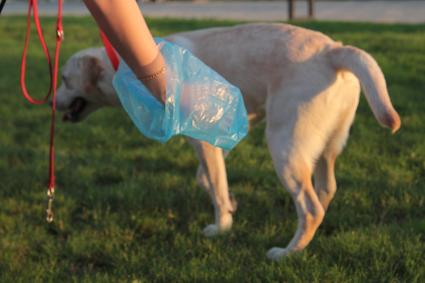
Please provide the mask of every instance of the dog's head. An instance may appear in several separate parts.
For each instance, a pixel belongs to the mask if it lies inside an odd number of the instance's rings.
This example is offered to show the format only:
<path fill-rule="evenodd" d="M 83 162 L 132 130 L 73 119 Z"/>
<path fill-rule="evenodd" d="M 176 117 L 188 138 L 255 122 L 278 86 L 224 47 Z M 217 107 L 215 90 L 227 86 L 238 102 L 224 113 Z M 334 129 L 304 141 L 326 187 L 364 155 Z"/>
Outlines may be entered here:
<path fill-rule="evenodd" d="M 116 95 L 112 85 L 112 78 L 114 72 L 107 59 L 103 49 L 99 48 L 97 49 L 87 49 L 74 54 L 66 63 L 62 69 L 62 81 L 60 86 L 57 91 L 56 102 L 57 110 L 64 112 L 63 117 L 63 121 L 78 122 L 84 119 L 91 113 L 103 106 L 116 106 L 118 103 Z"/>

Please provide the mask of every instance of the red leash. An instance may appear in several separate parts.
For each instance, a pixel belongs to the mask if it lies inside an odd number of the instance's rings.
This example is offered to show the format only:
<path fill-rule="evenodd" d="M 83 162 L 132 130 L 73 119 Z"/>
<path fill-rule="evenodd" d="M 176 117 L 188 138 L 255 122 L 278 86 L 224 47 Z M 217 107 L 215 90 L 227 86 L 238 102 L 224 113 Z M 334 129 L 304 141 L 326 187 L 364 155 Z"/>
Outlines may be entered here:
<path fill-rule="evenodd" d="M 24 98 L 32 104 L 36 104 L 37 105 L 47 103 L 50 96 L 51 98 L 51 115 L 50 136 L 49 159 L 49 179 L 47 195 L 48 195 L 47 222 L 53 222 L 53 217 L 52 204 L 54 196 L 55 186 L 55 174 L 54 163 L 55 159 L 54 142 L 55 121 L 56 111 L 56 95 L 58 71 L 60 50 L 61 44 L 64 37 L 62 22 L 62 0 L 58 0 L 58 11 L 56 27 L 56 40 L 55 55 L 53 65 L 52 64 L 49 51 L 44 39 L 42 29 L 39 21 L 37 0 L 29 0 L 27 20 L 27 27 L 24 48 L 22 58 L 20 82 L 21 87 Z M 33 16 L 39 40 L 48 63 L 50 76 L 50 84 L 48 94 L 42 99 L 34 99 L 28 92 L 25 82 L 27 49 L 28 49 L 31 27 L 31 12 L 33 12 Z"/>

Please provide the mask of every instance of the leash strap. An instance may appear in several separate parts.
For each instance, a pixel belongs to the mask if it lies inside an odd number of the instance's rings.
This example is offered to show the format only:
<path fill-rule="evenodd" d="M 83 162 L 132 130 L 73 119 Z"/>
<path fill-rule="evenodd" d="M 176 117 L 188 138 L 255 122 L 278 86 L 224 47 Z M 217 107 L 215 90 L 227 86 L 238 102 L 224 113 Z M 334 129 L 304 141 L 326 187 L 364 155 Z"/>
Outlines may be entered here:
<path fill-rule="evenodd" d="M 51 115 L 50 134 L 49 157 L 49 177 L 47 195 L 48 196 L 47 219 L 49 223 L 53 221 L 53 214 L 52 205 L 54 197 L 55 187 L 55 150 L 54 146 L 55 140 L 56 97 L 58 70 L 61 44 L 64 38 L 64 34 L 62 22 L 62 0 L 58 0 L 58 7 L 56 27 L 56 41 L 54 61 L 53 64 L 51 59 L 49 50 L 45 41 L 39 18 L 37 0 L 29 0 L 28 4 L 27 25 L 25 40 L 21 64 L 20 84 L 23 97 L 32 104 L 38 105 L 46 103 L 51 97 Z M 49 87 L 49 91 L 43 99 L 38 99 L 34 98 L 30 95 L 26 86 L 26 62 L 29 44 L 31 29 L 31 15 L 33 15 L 35 25 L 39 41 L 42 47 L 49 69 L 50 80 Z M 117 70 L 119 65 L 119 59 L 117 54 L 109 40 L 104 33 L 100 30 L 100 35 L 109 59 L 114 69 Z M 0 14 L 5 4 L 6 0 L 1 0 L 0 7 Z"/>
<path fill-rule="evenodd" d="M 119 63 L 119 59 L 117 54 L 115 50 L 107 37 L 101 29 L 100 31 L 100 36 L 105 48 L 106 53 L 115 71 L 118 69 Z"/>
<path fill-rule="evenodd" d="M 64 36 L 62 21 L 62 0 L 58 0 L 58 10 L 56 26 L 56 41 L 54 61 L 52 64 L 48 47 L 47 47 L 39 20 L 37 0 L 29 0 L 27 19 L 27 25 L 25 41 L 21 65 L 21 69 L 20 84 L 24 98 L 32 104 L 37 105 L 47 103 L 50 96 L 51 98 L 51 115 L 50 134 L 49 157 L 49 179 L 47 195 L 48 195 L 48 199 L 47 220 L 49 223 L 53 221 L 52 203 L 54 198 L 55 184 L 55 171 L 54 167 L 55 163 L 54 136 L 55 128 L 56 106 L 56 95 L 59 61 L 61 44 Z M 28 92 L 25 81 L 26 75 L 26 61 L 31 29 L 31 15 L 32 13 L 40 43 L 43 49 L 49 68 L 50 79 L 49 90 L 45 97 L 42 99 L 35 99 Z"/>

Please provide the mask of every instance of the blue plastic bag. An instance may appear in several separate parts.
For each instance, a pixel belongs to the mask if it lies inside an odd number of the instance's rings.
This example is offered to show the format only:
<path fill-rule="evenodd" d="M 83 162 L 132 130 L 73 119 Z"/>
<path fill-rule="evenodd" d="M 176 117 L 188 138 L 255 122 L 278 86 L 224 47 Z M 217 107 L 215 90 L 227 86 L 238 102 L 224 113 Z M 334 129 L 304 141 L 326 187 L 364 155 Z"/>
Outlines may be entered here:
<path fill-rule="evenodd" d="M 184 48 L 157 38 L 157 43 L 166 62 L 166 98 L 165 105 L 159 102 L 137 78 L 122 59 L 113 80 L 113 85 L 124 108 L 136 126 L 145 136 L 164 143 L 169 140 L 172 136 L 180 134 L 204 141 L 227 150 L 232 149 L 248 133 L 248 123 L 247 114 L 240 90 L 234 86 Z"/>

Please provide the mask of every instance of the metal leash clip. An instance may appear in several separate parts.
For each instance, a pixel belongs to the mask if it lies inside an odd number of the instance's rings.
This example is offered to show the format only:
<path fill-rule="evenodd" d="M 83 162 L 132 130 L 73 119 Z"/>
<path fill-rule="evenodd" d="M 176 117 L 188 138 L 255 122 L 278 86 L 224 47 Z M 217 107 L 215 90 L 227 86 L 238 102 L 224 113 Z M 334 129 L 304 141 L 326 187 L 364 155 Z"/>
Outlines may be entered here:
<path fill-rule="evenodd" d="M 49 188 L 47 192 L 48 202 L 47 209 L 46 211 L 47 215 L 46 219 L 48 223 L 52 223 L 54 219 L 53 208 L 54 192 L 54 188 Z"/>

